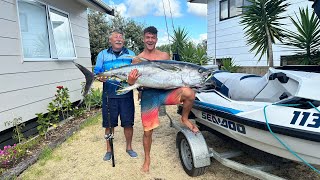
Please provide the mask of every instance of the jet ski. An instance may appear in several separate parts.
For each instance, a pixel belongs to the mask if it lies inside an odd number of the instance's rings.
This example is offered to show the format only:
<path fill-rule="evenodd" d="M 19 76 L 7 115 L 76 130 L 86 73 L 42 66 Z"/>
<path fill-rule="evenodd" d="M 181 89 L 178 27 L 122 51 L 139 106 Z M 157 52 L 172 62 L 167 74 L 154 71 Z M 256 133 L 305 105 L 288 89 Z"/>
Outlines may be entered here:
<path fill-rule="evenodd" d="M 217 71 L 213 72 L 211 86 L 196 93 L 196 98 L 192 110 L 196 122 L 200 127 L 205 127 L 257 149 L 277 156 L 296 161 L 304 161 L 311 164 L 320 165 L 320 82 L 320 66 L 286 66 L 288 67 L 269 68 L 268 72 L 263 76 L 241 73 L 232 73 L 224 71 Z"/>

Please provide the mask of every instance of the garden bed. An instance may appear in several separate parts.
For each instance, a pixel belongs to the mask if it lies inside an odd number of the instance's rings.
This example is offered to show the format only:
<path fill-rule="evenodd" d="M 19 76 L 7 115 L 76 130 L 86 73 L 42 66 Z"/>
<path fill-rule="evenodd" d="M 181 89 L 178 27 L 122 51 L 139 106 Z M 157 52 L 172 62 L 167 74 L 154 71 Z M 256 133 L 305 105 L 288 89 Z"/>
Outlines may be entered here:
<path fill-rule="evenodd" d="M 52 128 L 47 132 L 46 138 L 39 136 L 35 137 L 24 143 L 28 143 L 31 145 L 26 150 L 26 154 L 20 158 L 15 160 L 14 162 L 10 162 L 7 164 L 0 167 L 0 179 L 12 179 L 20 174 L 31 165 L 35 163 L 38 159 L 42 152 L 47 148 L 53 149 L 62 143 L 75 132 L 80 129 L 81 125 L 90 117 L 95 116 L 99 113 L 100 109 L 92 109 L 91 111 L 87 111 L 83 116 L 76 118 L 69 118 L 65 120 L 60 122 L 56 128 Z"/>

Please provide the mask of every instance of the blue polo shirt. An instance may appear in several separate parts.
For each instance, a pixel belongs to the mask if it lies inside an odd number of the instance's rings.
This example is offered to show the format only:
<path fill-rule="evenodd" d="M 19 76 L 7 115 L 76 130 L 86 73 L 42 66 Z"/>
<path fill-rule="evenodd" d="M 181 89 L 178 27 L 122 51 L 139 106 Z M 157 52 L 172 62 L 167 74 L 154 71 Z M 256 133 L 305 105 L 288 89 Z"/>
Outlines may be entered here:
<path fill-rule="evenodd" d="M 111 69 L 117 68 L 122 66 L 131 64 L 132 60 L 132 58 L 125 56 L 135 56 L 134 52 L 126 48 L 122 49 L 119 54 L 113 52 L 112 48 L 110 46 L 110 48 L 103 50 L 98 54 L 95 67 L 94 69 L 94 73 L 97 74 L 107 71 Z M 109 98 L 124 98 L 133 97 L 133 92 L 131 91 L 125 94 L 121 95 L 117 95 L 115 91 L 119 88 L 118 85 L 120 84 L 119 81 L 113 80 L 108 80 L 104 83 L 103 88 L 104 95 L 106 92 Z"/>

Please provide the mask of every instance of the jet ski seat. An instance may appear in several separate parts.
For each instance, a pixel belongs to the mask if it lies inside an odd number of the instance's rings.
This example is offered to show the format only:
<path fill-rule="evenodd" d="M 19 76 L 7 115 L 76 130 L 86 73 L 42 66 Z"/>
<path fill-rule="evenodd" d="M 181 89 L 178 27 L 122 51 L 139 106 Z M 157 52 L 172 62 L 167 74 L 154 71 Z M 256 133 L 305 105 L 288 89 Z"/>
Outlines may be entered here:
<path fill-rule="evenodd" d="M 213 75 L 212 80 L 215 82 L 216 88 L 218 91 L 231 99 L 235 100 L 244 101 L 253 101 L 258 94 L 264 89 L 268 82 L 268 80 L 267 75 L 261 77 L 261 76 L 256 75 L 252 74 L 238 73 L 232 73 L 225 71 L 216 71 Z"/>

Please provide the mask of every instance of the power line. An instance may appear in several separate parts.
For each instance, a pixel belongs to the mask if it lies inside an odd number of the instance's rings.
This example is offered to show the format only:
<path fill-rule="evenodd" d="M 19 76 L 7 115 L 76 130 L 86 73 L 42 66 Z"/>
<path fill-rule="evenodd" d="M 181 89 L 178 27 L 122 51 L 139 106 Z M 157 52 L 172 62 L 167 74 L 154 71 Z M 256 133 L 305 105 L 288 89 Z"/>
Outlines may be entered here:
<path fill-rule="evenodd" d="M 171 14 L 171 18 L 172 26 L 173 30 L 175 30 L 173 20 L 171 8 L 170 0 L 168 0 L 170 13 Z"/>
<path fill-rule="evenodd" d="M 167 22 L 165 9 L 164 5 L 164 1 L 162 0 L 163 6 L 163 10 L 165 18 L 166 27 L 168 39 L 169 43 L 170 43 L 169 35 Z M 171 47 L 170 50 L 171 52 Z"/>

